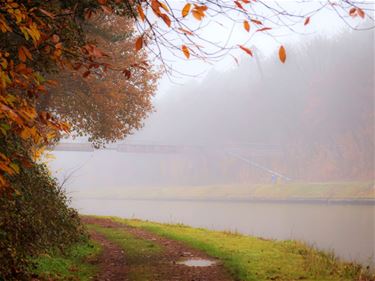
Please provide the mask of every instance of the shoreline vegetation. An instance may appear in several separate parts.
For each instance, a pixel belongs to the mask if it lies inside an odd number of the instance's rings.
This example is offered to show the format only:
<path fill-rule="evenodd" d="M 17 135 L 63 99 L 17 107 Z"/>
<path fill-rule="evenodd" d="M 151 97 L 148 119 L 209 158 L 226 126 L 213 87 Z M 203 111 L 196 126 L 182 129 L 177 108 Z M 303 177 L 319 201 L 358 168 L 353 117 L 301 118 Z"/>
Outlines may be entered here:
<path fill-rule="evenodd" d="M 195 228 L 180 224 L 167 224 L 131 219 L 124 219 L 115 217 L 83 216 L 84 220 L 88 218 L 108 221 L 124 227 L 118 228 L 109 227 L 105 228 L 93 225 L 86 225 L 91 230 L 101 231 L 107 239 L 120 246 L 127 247 L 122 239 L 142 239 L 138 237 L 130 238 L 130 233 L 126 232 L 126 228 L 137 229 L 151 233 L 170 240 L 179 242 L 193 249 L 198 250 L 221 262 L 235 280 L 247 281 L 264 280 L 341 280 L 371 281 L 375 280 L 375 276 L 370 271 L 369 267 L 365 267 L 355 263 L 340 260 L 332 253 L 323 252 L 298 241 L 292 240 L 276 241 L 231 232 L 213 231 L 201 228 Z M 146 242 L 144 250 L 141 246 L 145 243 L 141 242 L 139 249 L 132 254 L 141 254 L 148 247 Z M 87 255 L 92 257 L 92 252 L 99 254 L 96 248 Z M 77 280 L 86 280 L 87 274 L 83 278 L 77 276 Z M 82 272 L 79 265 L 74 269 L 78 272 Z M 50 263 L 54 262 L 54 257 L 47 259 Z M 55 269 L 55 277 L 60 275 Z M 160 247 L 159 251 L 163 252 L 163 246 Z M 48 268 L 48 264 L 44 264 L 44 268 Z M 92 268 L 91 273 L 96 272 Z M 84 267 L 88 265 L 81 263 Z M 55 263 L 54 268 L 58 268 Z"/>
<path fill-rule="evenodd" d="M 224 185 L 169 187 L 136 187 L 99 189 L 91 188 L 84 190 L 74 190 L 74 198 L 79 199 L 95 199 L 118 200 L 179 200 L 212 201 L 253 201 L 258 202 L 319 203 L 342 203 L 375 204 L 375 187 L 374 182 L 345 182 L 341 183 L 289 183 L 269 184 L 239 185 Z"/>
<path fill-rule="evenodd" d="M 63 253 L 55 251 L 41 255 L 33 260 L 34 264 L 32 269 L 33 275 L 38 276 L 38 280 L 50 280 L 59 281 L 68 280 L 87 281 L 92 280 L 95 275 L 98 271 L 98 269 L 92 261 L 100 254 L 102 250 L 101 245 L 91 240 L 82 241 L 72 246 Z"/>

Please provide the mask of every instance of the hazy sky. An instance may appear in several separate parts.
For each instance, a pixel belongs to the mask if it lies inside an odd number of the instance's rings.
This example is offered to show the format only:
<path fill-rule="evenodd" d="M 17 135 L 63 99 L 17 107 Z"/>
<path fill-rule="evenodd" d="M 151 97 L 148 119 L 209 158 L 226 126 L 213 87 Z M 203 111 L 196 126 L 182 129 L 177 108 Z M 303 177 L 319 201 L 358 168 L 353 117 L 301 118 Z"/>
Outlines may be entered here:
<path fill-rule="evenodd" d="M 238 13 L 231 15 L 233 19 L 238 19 L 237 24 L 225 17 L 218 17 L 214 19 L 203 19 L 205 27 L 198 33 L 203 37 L 213 42 L 226 42 L 229 38 L 228 46 L 244 45 L 252 49 L 255 55 L 266 57 L 273 55 L 277 60 L 277 53 L 278 49 L 281 44 L 285 46 L 288 53 L 288 47 L 310 39 L 315 36 L 320 35 L 331 37 L 347 27 L 347 24 L 341 19 L 337 15 L 333 10 L 327 9 L 321 11 L 312 17 L 309 24 L 305 27 L 302 23 L 293 26 L 294 32 L 285 28 L 278 28 L 269 32 L 270 36 L 261 32 L 254 34 L 255 27 L 251 27 L 251 33 L 246 32 L 243 27 L 243 17 Z M 160 80 L 156 100 L 164 97 L 168 98 L 168 90 L 178 84 L 183 85 L 191 80 L 202 80 L 211 69 L 224 70 L 239 68 L 231 55 L 223 56 L 219 61 L 209 62 L 194 58 L 185 59 L 181 51 L 172 51 L 167 48 L 162 48 L 164 57 L 169 64 L 177 71 L 172 77 L 165 76 Z M 278 4 L 291 13 L 303 14 L 305 12 L 313 10 L 320 6 L 320 1 L 291 1 L 278 1 Z M 237 48 L 230 53 L 240 61 L 252 59 L 241 50 Z M 359 26 L 365 24 L 363 20 L 358 17 L 346 19 L 352 26 Z M 200 24 L 191 15 L 188 16 L 186 25 L 195 29 Z M 171 1 L 178 15 L 186 1 Z M 267 10 L 258 5 L 257 11 L 267 16 Z M 177 72 L 185 73 L 187 75 L 180 75 Z M 270 4 L 275 1 L 267 1 Z M 205 47 L 210 49 L 209 45 Z M 197 77 L 192 78 L 192 75 Z"/>
<path fill-rule="evenodd" d="M 245 43 L 249 34 L 243 29 L 242 21 L 235 30 L 232 40 L 234 45 L 243 44 L 252 48 L 259 62 L 238 50 L 232 52 L 240 61 L 239 65 L 229 56 L 214 64 L 207 64 L 200 60 L 185 60 L 180 52 L 176 54 L 179 58 L 171 54 L 166 54 L 173 62 L 172 66 L 191 75 L 202 73 L 199 77 L 193 79 L 187 76 L 174 77 L 172 83 L 166 76 L 161 80 L 159 89 L 154 101 L 156 111 L 145 122 L 145 128 L 128 137 L 126 141 L 158 141 L 169 144 L 178 143 L 182 140 L 186 143 L 230 141 L 232 135 L 234 140 L 254 141 L 253 135 L 259 137 L 257 141 L 279 143 L 280 139 L 273 139 L 269 136 L 277 136 L 282 129 L 280 125 L 272 126 L 277 120 L 266 111 L 282 112 L 296 102 L 282 93 L 294 93 L 299 100 L 301 96 L 298 91 L 328 94 L 327 87 L 334 93 L 347 92 L 358 83 L 362 85 L 366 83 L 373 87 L 373 67 L 361 68 L 357 57 L 363 62 L 374 57 L 367 35 L 373 39 L 373 32 L 358 32 L 354 37 L 350 37 L 350 30 L 336 15 L 329 11 L 325 11 L 311 18 L 310 25 L 299 27 L 299 31 L 303 31 L 304 35 L 281 30 L 271 34 L 278 35 L 277 41 L 258 32 L 250 42 Z M 198 180 L 199 176 L 193 166 L 206 165 L 202 161 L 198 164 L 190 159 L 171 160 L 174 156 L 152 156 L 103 151 L 92 153 L 60 152 L 55 153 L 57 159 L 52 162 L 53 169 L 65 175 L 76 169 L 74 186 L 103 186 L 107 184 L 114 186 L 135 185 L 145 179 L 156 182 L 160 173 L 164 170 L 167 179 L 169 166 L 174 160 L 181 165 L 176 170 L 187 168 Z M 223 28 L 214 22 L 203 31 L 213 40 L 218 41 L 225 37 L 226 23 L 222 22 Z M 353 82 L 337 83 L 336 67 L 328 64 L 332 60 L 346 75 L 354 69 L 359 69 L 350 76 Z M 280 63 L 276 53 L 281 43 L 286 47 L 288 57 L 284 66 Z M 343 38 L 345 46 L 339 50 L 330 43 L 331 38 L 333 43 L 340 33 L 348 35 Z M 294 89 L 292 85 L 284 82 L 297 78 L 298 89 Z M 292 10 L 300 7 L 292 2 L 282 3 Z M 211 178 L 220 176 L 219 168 L 213 167 Z M 177 171 L 174 182 L 178 184 L 178 179 L 187 176 Z M 353 25 L 364 24 L 363 20 L 349 19 Z M 260 78 L 262 67 L 267 77 L 266 83 Z M 311 59 L 302 51 L 312 46 L 308 53 L 313 55 Z M 311 86 L 312 81 L 323 81 L 325 84 Z M 322 67 L 332 79 L 323 76 Z M 311 71 L 308 73 L 300 73 L 299 68 Z M 283 92 L 278 91 L 279 85 L 283 87 Z M 372 94 L 365 90 L 363 94 Z M 223 81 L 228 81 L 223 87 Z M 349 60 L 343 59 L 347 55 Z M 351 41 L 355 37 L 357 41 Z"/>

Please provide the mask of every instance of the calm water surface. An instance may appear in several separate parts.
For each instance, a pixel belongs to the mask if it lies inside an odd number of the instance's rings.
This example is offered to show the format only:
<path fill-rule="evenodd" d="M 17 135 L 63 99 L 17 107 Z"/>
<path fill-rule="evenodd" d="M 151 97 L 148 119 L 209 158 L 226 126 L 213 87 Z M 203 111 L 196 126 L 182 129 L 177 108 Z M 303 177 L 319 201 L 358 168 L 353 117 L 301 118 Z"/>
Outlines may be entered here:
<path fill-rule="evenodd" d="M 252 235 L 275 239 L 298 239 L 326 250 L 334 250 L 337 255 L 347 260 L 355 260 L 367 265 L 370 264 L 375 265 L 374 255 L 375 251 L 375 228 L 374 224 L 375 210 L 375 205 L 357 205 L 313 204 L 295 203 L 291 204 L 283 203 L 226 202 L 204 201 L 162 201 L 140 200 L 115 200 L 93 199 L 74 199 L 72 203 L 82 214 L 111 215 L 127 218 L 136 218 L 160 222 L 175 223 L 182 223 L 196 227 L 202 227 L 217 230 L 229 230 Z"/>

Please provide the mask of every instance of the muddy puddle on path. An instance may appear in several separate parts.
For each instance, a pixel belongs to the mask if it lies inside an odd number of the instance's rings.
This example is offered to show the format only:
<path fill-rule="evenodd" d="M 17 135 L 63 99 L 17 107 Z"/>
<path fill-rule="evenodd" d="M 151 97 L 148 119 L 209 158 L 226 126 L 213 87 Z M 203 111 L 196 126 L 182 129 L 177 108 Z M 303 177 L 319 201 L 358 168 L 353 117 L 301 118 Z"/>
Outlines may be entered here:
<path fill-rule="evenodd" d="M 178 261 L 177 264 L 184 265 L 190 267 L 207 267 L 212 266 L 217 264 L 217 262 L 212 260 L 197 258 L 189 258 L 191 259 L 186 259 Z"/>

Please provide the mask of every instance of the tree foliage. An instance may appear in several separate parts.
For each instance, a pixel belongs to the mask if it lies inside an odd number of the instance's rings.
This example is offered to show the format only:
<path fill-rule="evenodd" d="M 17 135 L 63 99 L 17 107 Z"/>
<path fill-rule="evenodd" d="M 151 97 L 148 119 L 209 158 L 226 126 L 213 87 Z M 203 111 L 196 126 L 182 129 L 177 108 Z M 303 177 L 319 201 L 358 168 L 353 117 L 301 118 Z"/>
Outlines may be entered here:
<path fill-rule="evenodd" d="M 50 95 L 39 99 L 38 104 L 41 109 L 58 114 L 62 120 L 71 124 L 72 134 L 80 136 L 88 135 L 90 140 L 96 145 L 101 145 L 107 142 L 121 139 L 142 126 L 142 121 L 152 110 L 151 99 L 156 89 L 156 81 L 159 76 L 158 72 L 151 69 L 145 52 L 136 52 L 133 47 L 134 41 L 134 24 L 131 19 L 113 15 L 107 15 L 99 14 L 90 18 L 83 27 L 87 41 L 107 55 L 100 58 L 100 63 L 112 66 L 107 70 L 100 66 L 91 70 L 82 70 L 78 67 L 72 70 L 66 70 L 50 77 L 57 81 L 59 85 Z"/>
<path fill-rule="evenodd" d="M 64 192 L 53 178 L 51 178 L 46 167 L 39 164 L 21 170 L 12 183 L 13 188 L 17 189 L 17 193 L 9 194 L 0 198 L 0 280 L 31 280 L 28 274 L 31 264 L 31 258 L 51 250 L 59 250 L 63 251 L 72 244 L 80 240 L 85 238 L 85 233 L 80 222 L 77 212 L 67 206 L 68 202 Z"/>
<path fill-rule="evenodd" d="M 139 54 L 131 61 L 129 55 L 124 59 L 125 64 L 120 66 L 108 63 L 115 61 L 116 57 L 105 59 L 110 56 L 94 44 L 93 31 L 91 37 L 85 34 L 84 24 L 96 13 L 116 13 L 124 17 L 128 14 L 123 7 L 131 5 L 127 3 L 116 3 L 116 11 L 110 11 L 97 0 L 85 1 L 22 1 L 6 0 L 0 2 L 0 58 L 1 62 L 0 73 L 1 86 L 0 91 L 0 132 L 5 141 L 0 153 L 0 187 L 9 186 L 12 177 L 19 172 L 21 166 L 25 167 L 38 156 L 40 149 L 54 142 L 71 127 L 66 121 L 71 121 L 74 129 L 78 129 L 92 135 L 94 139 L 114 140 L 123 137 L 130 132 L 132 128 L 139 128 L 142 120 L 151 109 L 150 97 L 154 89 L 156 76 L 152 74 L 148 75 L 149 70 L 142 64 L 147 64 L 145 54 Z M 80 73 L 84 79 L 94 72 L 103 72 L 112 70 L 120 73 L 108 73 L 109 80 L 96 79 L 98 83 L 90 81 L 84 82 L 90 85 L 91 90 L 95 89 L 96 93 L 92 93 L 91 105 L 84 100 L 86 107 L 83 111 L 77 107 L 73 109 L 64 105 L 83 97 L 78 95 L 70 100 L 69 94 L 60 99 L 61 93 L 56 86 L 56 82 L 46 78 L 52 77 L 62 81 L 67 72 L 71 75 Z M 122 81 L 117 87 L 118 95 L 107 91 L 100 93 L 96 86 L 101 82 L 101 88 L 109 87 L 120 81 L 120 74 L 132 80 L 127 84 Z M 13 151 L 11 155 L 5 146 L 15 138 L 19 139 L 22 148 L 21 152 Z M 112 118 L 112 124 L 118 129 L 109 134 L 109 128 L 104 129 L 106 119 L 103 116 Z M 110 44 L 106 46 L 102 37 L 102 45 L 112 53 L 116 53 Z M 126 31 L 131 34 L 133 27 L 128 23 L 125 27 L 130 29 Z M 108 17 L 102 17 L 103 22 L 112 22 Z M 54 106 L 49 101 L 62 101 Z M 91 122 L 100 111 L 101 117 Z M 128 47 L 118 44 L 117 50 Z M 132 69 L 137 69 L 132 77 Z"/>
<path fill-rule="evenodd" d="M 140 34 L 135 44 L 137 50 L 145 46 L 158 58 L 162 61 L 166 72 L 173 72 L 164 57 L 163 50 L 179 57 L 191 58 L 215 61 L 237 49 L 241 50 L 252 57 L 254 51 L 251 47 L 254 37 L 261 33 L 273 39 L 279 46 L 279 59 L 284 64 L 286 60 L 286 50 L 278 35 L 280 30 L 287 30 L 291 32 L 296 32 L 299 26 L 307 26 L 322 12 L 329 10 L 353 29 L 360 30 L 356 21 L 352 22 L 352 18 L 367 19 L 371 24 L 363 29 L 373 28 L 373 17 L 374 5 L 365 1 L 303 1 L 294 3 L 294 7 L 280 1 L 245 0 L 187 1 L 176 3 L 172 1 L 146 0 L 137 0 L 136 4 L 137 10 L 131 14 L 136 20 L 138 29 Z M 218 29 L 222 26 L 231 30 L 228 36 L 232 35 L 237 25 L 242 26 L 243 30 L 249 34 L 248 38 L 245 43 L 231 42 L 230 38 L 225 38 L 221 41 L 215 40 L 209 40 L 204 31 L 213 25 Z M 149 42 L 155 43 L 151 47 L 147 47 Z M 106 6 L 110 1 L 102 1 Z"/>
<path fill-rule="evenodd" d="M 348 18 L 372 19 L 373 6 L 365 2 L 351 1 L 325 1 L 297 13 L 284 8 L 278 3 L 256 0 L 224 1 L 186 1 L 180 6 L 171 1 L 147 0 L 71 0 L 67 1 L 57 0 L 44 1 L 36 0 L 2 0 L 0 4 L 0 129 L 1 137 L 5 139 L 20 138 L 25 153 L 7 154 L 5 147 L 0 149 L 0 187 L 9 186 L 9 178 L 18 173 L 21 166 L 27 166 L 29 161 L 37 156 L 40 149 L 56 140 L 71 127 L 79 133 L 91 135 L 91 139 L 99 143 L 122 138 L 142 125 L 141 121 L 151 109 L 150 97 L 155 87 L 156 74 L 150 71 L 145 53 L 129 54 L 130 50 L 142 52 L 147 48 L 152 60 L 159 59 L 167 72 L 171 69 L 163 54 L 165 50 L 188 59 L 196 58 L 215 61 L 235 49 L 240 49 L 252 57 L 254 51 L 248 46 L 252 38 L 258 33 L 267 34 L 279 42 L 273 32 L 279 28 L 287 28 L 292 32 L 297 24 L 308 25 L 318 13 L 326 9 L 331 9 L 344 21 L 349 24 Z M 225 39 L 223 44 L 209 40 L 200 33 L 209 22 L 218 22 L 224 18 L 242 26 L 249 35 L 248 43 L 229 45 Z M 103 28 L 111 29 L 111 25 L 117 29 L 108 36 L 120 38 L 116 43 L 107 40 L 104 34 L 96 31 Z M 287 50 L 280 41 L 279 58 L 284 63 L 287 57 Z M 122 20 L 130 19 L 136 24 L 138 36 L 132 35 L 133 27 L 129 21 L 117 30 Z M 50 78 L 60 81 L 64 86 L 57 90 Z M 86 27 L 95 20 L 100 22 L 90 24 L 97 28 L 89 31 Z M 76 94 L 68 89 L 70 84 L 78 89 Z M 123 63 L 116 63 L 124 51 Z"/>

